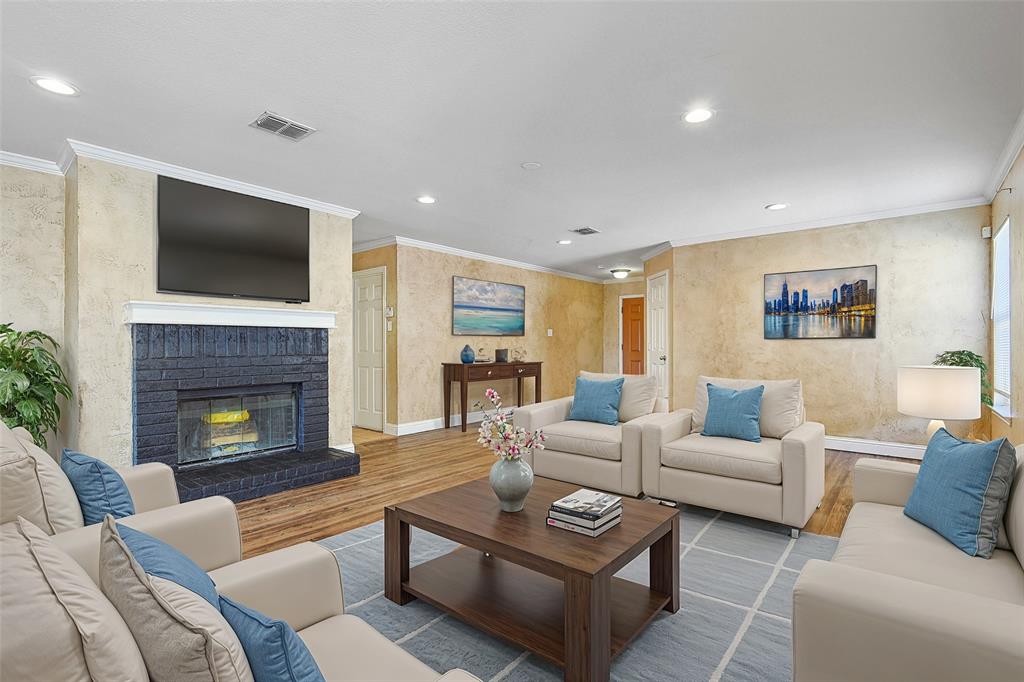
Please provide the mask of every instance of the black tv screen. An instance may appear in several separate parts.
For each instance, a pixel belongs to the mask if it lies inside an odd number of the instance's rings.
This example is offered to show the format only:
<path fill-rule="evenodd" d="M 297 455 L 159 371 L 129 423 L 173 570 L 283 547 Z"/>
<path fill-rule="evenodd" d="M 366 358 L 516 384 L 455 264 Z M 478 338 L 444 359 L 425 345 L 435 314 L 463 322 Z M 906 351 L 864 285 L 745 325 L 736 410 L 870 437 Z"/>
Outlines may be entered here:
<path fill-rule="evenodd" d="M 298 301 L 309 301 L 309 209 L 161 176 L 158 180 L 158 291 L 230 297 Z"/>

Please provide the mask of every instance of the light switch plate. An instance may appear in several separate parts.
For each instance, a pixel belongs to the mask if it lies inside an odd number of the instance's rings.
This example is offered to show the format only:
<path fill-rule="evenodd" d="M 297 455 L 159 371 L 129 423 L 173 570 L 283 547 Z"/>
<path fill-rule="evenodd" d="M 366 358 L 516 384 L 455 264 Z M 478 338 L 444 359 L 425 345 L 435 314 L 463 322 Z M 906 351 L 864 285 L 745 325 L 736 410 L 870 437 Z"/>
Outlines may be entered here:
<path fill-rule="evenodd" d="M 547 336 L 549 337 L 553 337 L 553 329 L 549 328 L 548 330 L 547 328 Z"/>

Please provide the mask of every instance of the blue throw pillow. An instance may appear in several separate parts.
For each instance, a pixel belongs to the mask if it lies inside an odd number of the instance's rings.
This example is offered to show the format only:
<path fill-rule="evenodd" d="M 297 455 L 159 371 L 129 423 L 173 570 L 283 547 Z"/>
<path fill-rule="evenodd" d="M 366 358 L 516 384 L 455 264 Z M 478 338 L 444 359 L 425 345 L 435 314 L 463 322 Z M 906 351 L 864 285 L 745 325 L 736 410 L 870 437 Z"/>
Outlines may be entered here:
<path fill-rule="evenodd" d="M 1015 449 L 1005 438 L 985 443 L 966 442 L 955 437 L 940 428 L 929 441 L 911 494 L 904 508 L 905 515 L 932 529 L 969 555 L 989 558 L 995 549 L 1000 521 L 1004 514 L 1016 465 Z"/>
<path fill-rule="evenodd" d="M 93 457 L 65 448 L 62 453 L 60 465 L 75 490 L 83 515 L 85 525 L 101 523 L 108 513 L 115 518 L 122 518 L 135 514 L 134 504 L 128 488 L 120 474 L 109 465 Z"/>
<path fill-rule="evenodd" d="M 763 385 L 740 391 L 717 386 L 709 383 L 707 387 L 708 395 L 708 407 L 701 435 L 733 438 L 754 442 L 761 442 L 759 418 L 764 389 Z"/>
<path fill-rule="evenodd" d="M 189 558 L 178 550 L 166 543 L 145 533 L 120 524 L 116 524 L 117 531 L 135 559 L 147 574 L 157 576 L 179 584 L 207 600 L 214 608 L 219 608 L 218 595 L 213 580 L 197 565 Z"/>
<path fill-rule="evenodd" d="M 618 424 L 618 411 L 624 378 L 619 378 L 607 381 L 595 381 L 582 378 L 576 378 L 574 399 L 569 416 L 569 420 L 594 422 L 611 425 Z"/>
<path fill-rule="evenodd" d="M 221 612 L 238 637 L 250 666 L 255 682 L 326 682 L 307 647 L 294 630 L 285 622 L 269 618 L 261 613 L 221 595 L 220 600 Z"/>

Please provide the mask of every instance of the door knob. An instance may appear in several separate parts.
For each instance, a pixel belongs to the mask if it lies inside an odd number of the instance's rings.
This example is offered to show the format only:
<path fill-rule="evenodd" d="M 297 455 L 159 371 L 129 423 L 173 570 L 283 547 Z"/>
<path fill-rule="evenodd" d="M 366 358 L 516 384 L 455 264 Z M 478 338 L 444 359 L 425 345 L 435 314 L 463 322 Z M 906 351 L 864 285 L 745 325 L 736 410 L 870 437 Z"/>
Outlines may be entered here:
<path fill-rule="evenodd" d="M 666 355 L 662 355 L 658 358 L 662 361 L 664 361 L 667 359 Z"/>

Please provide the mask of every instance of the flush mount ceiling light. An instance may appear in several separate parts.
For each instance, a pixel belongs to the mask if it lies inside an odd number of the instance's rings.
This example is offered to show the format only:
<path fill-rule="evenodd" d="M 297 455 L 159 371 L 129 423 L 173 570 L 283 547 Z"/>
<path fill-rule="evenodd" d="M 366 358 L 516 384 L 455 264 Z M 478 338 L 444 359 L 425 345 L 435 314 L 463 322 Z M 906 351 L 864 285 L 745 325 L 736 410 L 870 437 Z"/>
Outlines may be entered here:
<path fill-rule="evenodd" d="M 683 117 L 684 121 L 688 123 L 700 123 L 708 121 L 714 114 L 713 110 L 702 108 L 695 108 L 685 113 Z"/>
<path fill-rule="evenodd" d="M 568 245 L 572 244 L 572 240 L 566 239 L 561 239 L 563 240 L 558 240 L 557 243 L 559 245 Z"/>
<path fill-rule="evenodd" d="M 609 271 L 615 279 L 624 279 L 628 277 L 631 271 L 630 269 L 622 268 L 616 268 Z"/>
<path fill-rule="evenodd" d="M 529 162 L 524 162 L 520 164 L 521 168 L 525 170 L 537 170 L 543 167 L 540 162 L 531 161 Z"/>
<path fill-rule="evenodd" d="M 787 203 L 772 203 L 763 207 L 767 210 L 774 211 L 783 210 L 789 207 Z"/>
<path fill-rule="evenodd" d="M 416 198 L 416 201 L 422 204 L 432 204 L 436 203 L 436 198 L 432 196 L 426 195 L 421 195 Z"/>
<path fill-rule="evenodd" d="M 56 78 L 40 76 L 34 76 L 29 79 L 33 84 L 42 89 L 55 94 L 66 96 L 77 96 L 80 92 L 75 86 L 65 81 Z"/>

